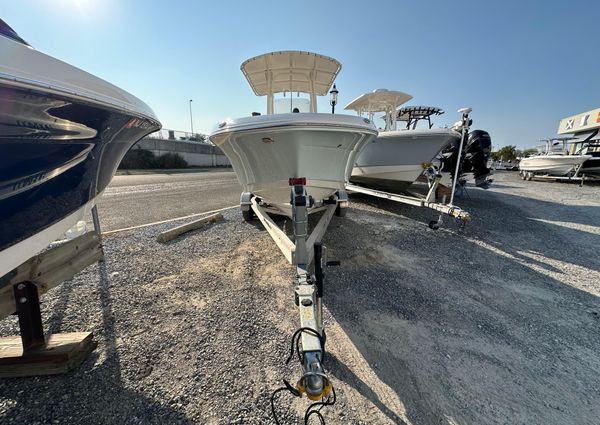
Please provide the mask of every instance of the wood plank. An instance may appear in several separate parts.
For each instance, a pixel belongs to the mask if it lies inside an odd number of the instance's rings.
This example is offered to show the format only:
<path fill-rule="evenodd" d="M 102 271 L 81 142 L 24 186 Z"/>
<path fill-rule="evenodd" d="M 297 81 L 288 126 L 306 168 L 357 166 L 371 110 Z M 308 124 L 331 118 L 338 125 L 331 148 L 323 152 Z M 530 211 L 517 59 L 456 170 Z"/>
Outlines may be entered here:
<path fill-rule="evenodd" d="M 176 238 L 181 235 L 190 231 L 199 229 L 213 223 L 223 220 L 223 215 L 220 213 L 216 213 L 182 225 L 176 227 L 168 230 L 159 234 L 156 238 L 158 242 L 167 242 Z"/>
<path fill-rule="evenodd" d="M 0 280 L 0 320 L 16 311 L 16 307 L 13 292 L 13 284 L 30 281 L 36 284 L 40 296 L 62 282 L 71 278 L 86 267 L 104 258 L 102 247 L 98 235 L 94 232 L 89 232 L 59 246 L 50 249 L 32 258 L 15 269 Z"/>
<path fill-rule="evenodd" d="M 0 338 L 0 377 L 18 377 L 57 374 L 67 372 L 82 363 L 97 346 L 97 342 L 93 340 L 93 332 L 75 332 L 73 333 L 54 334 L 47 336 L 47 341 L 45 345 L 23 353 L 20 336 Z"/>

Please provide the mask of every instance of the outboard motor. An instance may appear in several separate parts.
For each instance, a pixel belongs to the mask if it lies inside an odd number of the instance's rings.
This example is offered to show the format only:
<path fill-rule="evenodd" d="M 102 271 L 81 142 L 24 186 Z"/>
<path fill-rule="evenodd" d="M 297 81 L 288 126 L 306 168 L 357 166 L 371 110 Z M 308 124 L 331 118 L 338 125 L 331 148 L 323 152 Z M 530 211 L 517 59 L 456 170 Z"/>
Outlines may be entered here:
<path fill-rule="evenodd" d="M 490 170 L 487 166 L 491 152 L 492 143 L 488 132 L 481 130 L 475 130 L 469 133 L 467 144 L 465 151 L 465 156 L 463 164 L 463 172 L 472 172 L 474 175 L 476 186 L 486 188 L 489 186 L 487 178 L 490 174 Z M 465 170 L 468 166 L 469 170 Z"/>
<path fill-rule="evenodd" d="M 470 132 L 466 144 L 463 148 L 463 154 L 459 171 L 459 177 L 466 173 L 472 172 L 474 175 L 476 186 L 484 188 L 489 187 L 489 182 L 487 178 L 491 171 L 486 167 L 491 153 L 491 139 L 488 132 L 481 130 L 475 130 Z M 456 141 L 445 148 L 442 152 L 443 163 L 442 168 L 442 172 L 448 172 L 453 176 L 456 169 L 456 162 L 458 159 L 458 153 L 460 141 Z"/>

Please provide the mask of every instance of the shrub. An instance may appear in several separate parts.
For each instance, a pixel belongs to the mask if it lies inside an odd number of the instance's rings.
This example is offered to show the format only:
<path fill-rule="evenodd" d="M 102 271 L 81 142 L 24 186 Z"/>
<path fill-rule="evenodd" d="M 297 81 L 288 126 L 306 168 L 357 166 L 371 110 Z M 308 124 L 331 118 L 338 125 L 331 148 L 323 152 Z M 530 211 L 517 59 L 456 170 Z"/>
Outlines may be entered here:
<path fill-rule="evenodd" d="M 156 158 L 157 168 L 166 169 L 171 169 L 184 168 L 188 167 L 188 163 L 182 156 L 177 153 L 166 153 Z"/>
<path fill-rule="evenodd" d="M 157 167 L 157 160 L 155 156 L 151 151 L 143 149 L 132 149 L 128 151 L 119 165 L 118 169 L 151 169 Z"/>

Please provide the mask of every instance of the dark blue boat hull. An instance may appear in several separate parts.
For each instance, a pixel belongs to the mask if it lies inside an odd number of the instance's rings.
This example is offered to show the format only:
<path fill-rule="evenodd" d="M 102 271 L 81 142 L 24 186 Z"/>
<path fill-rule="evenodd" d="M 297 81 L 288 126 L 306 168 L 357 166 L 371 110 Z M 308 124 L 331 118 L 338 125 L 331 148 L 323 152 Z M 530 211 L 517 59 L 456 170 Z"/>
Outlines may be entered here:
<path fill-rule="evenodd" d="M 155 120 L 134 115 L 115 108 L 101 107 L 96 104 L 0 84 L 0 251 L 5 249 L 40 232 L 79 209 L 101 193 L 109 183 L 125 153 L 139 140 L 148 134 L 160 128 L 160 124 Z"/>

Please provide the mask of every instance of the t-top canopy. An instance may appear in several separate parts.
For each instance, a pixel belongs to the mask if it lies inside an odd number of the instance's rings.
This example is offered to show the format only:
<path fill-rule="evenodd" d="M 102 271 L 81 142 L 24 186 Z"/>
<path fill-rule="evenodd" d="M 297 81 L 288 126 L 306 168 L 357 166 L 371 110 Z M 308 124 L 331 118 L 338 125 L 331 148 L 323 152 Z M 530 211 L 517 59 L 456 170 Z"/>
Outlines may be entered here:
<path fill-rule="evenodd" d="M 441 115 L 445 112 L 441 109 L 436 107 L 418 106 L 409 107 L 401 108 L 397 111 L 396 120 L 399 121 L 405 121 L 407 130 L 411 128 L 416 129 L 417 123 L 421 120 L 426 120 L 428 123 L 428 127 L 432 128 L 431 116 L 436 115 Z"/>
<path fill-rule="evenodd" d="M 416 119 L 427 119 L 433 115 L 441 115 L 445 112 L 440 108 L 435 107 L 417 106 L 412 106 L 399 109 L 397 116 L 397 120 L 402 121 L 408 121 Z"/>
<path fill-rule="evenodd" d="M 377 89 L 370 93 L 366 93 L 356 98 L 345 107 L 346 110 L 355 110 L 360 114 L 367 113 L 384 112 L 388 113 L 394 110 L 411 99 L 412 99 L 412 96 L 399 91 L 393 91 L 385 89 Z"/>
<path fill-rule="evenodd" d="M 279 51 L 265 54 L 249 59 L 242 63 L 241 70 L 257 96 L 262 96 L 284 92 L 292 92 L 313 93 L 318 96 L 326 96 L 329 90 L 341 68 L 341 63 L 332 58 L 314 53 L 301 51 Z"/>

